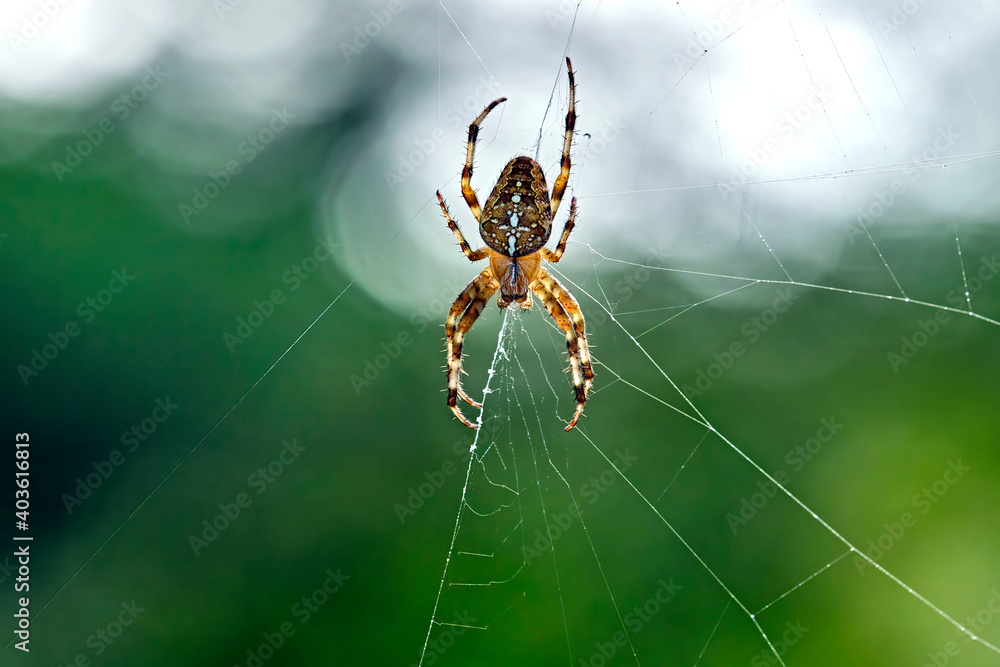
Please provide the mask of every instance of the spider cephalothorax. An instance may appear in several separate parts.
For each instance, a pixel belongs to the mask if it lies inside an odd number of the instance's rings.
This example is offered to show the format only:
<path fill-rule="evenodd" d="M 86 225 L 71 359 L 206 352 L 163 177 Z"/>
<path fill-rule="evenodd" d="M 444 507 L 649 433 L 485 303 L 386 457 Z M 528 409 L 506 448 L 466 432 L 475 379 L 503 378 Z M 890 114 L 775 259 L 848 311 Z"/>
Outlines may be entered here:
<path fill-rule="evenodd" d="M 531 292 L 536 295 L 565 334 L 577 407 L 567 430 L 572 429 L 581 415 L 594 376 L 586 340 L 583 315 L 573 296 L 541 266 L 541 261 L 558 262 L 564 251 L 576 217 L 576 198 L 571 201 L 570 213 L 555 251 L 544 247 L 551 234 L 552 224 L 568 182 L 571 162 L 570 156 L 575 120 L 575 83 L 571 63 L 568 57 L 569 100 L 560 173 L 549 196 L 543 171 L 535 160 L 526 156 L 515 157 L 504 168 L 483 209 L 471 185 L 474 151 L 480 125 L 492 109 L 507 99 L 499 98 L 488 105 L 469 127 L 466 162 L 462 174 L 462 193 L 476 220 L 486 247 L 473 251 L 449 212 L 439 191 L 437 197 L 449 227 L 455 234 L 464 253 L 472 262 L 489 258 L 489 264 L 460 294 L 452 305 L 446 323 L 448 390 L 447 401 L 457 418 L 470 427 L 477 427 L 463 415 L 458 406 L 459 397 L 475 407 L 482 407 L 461 389 L 460 382 L 463 339 L 492 295 L 499 290 L 498 304 L 501 309 L 517 302 L 524 309 L 531 308 Z"/>

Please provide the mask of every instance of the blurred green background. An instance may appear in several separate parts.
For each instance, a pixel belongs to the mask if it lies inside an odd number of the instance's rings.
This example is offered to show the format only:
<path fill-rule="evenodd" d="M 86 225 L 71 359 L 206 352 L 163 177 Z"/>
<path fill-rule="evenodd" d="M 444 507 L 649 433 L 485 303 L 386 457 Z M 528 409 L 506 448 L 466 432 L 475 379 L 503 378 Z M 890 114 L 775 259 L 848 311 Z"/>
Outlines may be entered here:
<path fill-rule="evenodd" d="M 344 86 L 288 124 L 270 125 L 281 99 L 242 115 L 230 110 L 204 121 L 197 110 L 150 102 L 121 119 L 114 101 L 144 78 L 142 66 L 102 90 L 60 101 L 7 99 L 0 177 L 3 432 L 31 434 L 31 654 L 3 648 L 4 665 L 411 665 L 429 665 L 776 664 L 753 618 L 789 665 L 1000 665 L 1000 655 L 966 639 L 938 613 L 860 559 L 742 458 L 731 443 L 774 476 L 823 520 L 934 604 L 996 645 L 1000 639 L 1000 533 L 997 520 L 1000 283 L 987 270 L 1000 250 L 988 197 L 970 203 L 963 186 L 995 175 L 995 150 L 979 163 L 950 165 L 922 182 L 956 195 L 945 214 L 915 223 L 909 201 L 870 229 L 883 256 L 914 303 L 899 298 L 872 242 L 843 238 L 855 211 L 842 203 L 831 231 L 798 219 L 773 201 L 784 191 L 807 206 L 812 186 L 796 183 L 748 187 L 761 227 L 773 216 L 804 229 L 773 228 L 767 239 L 796 284 L 790 286 L 754 232 L 743 243 L 709 225 L 666 247 L 658 220 L 693 205 L 684 193 L 637 193 L 612 200 L 627 212 L 632 201 L 658 214 L 600 237 L 602 189 L 576 190 L 584 213 L 558 273 L 584 307 L 598 378 L 579 429 L 563 432 L 573 407 L 562 336 L 536 308 L 504 317 L 492 303 L 467 339 L 466 388 L 481 397 L 502 327 L 503 335 L 472 465 L 468 460 L 473 437 L 444 407 L 442 322 L 449 301 L 477 271 L 458 257 L 429 274 L 407 233 L 459 255 L 428 191 L 393 193 L 381 176 L 403 149 L 386 140 L 399 113 L 435 74 L 399 57 L 417 36 L 399 24 L 353 64 L 338 47 L 374 9 L 359 6 L 340 21 L 324 62 Z M 476 233 L 454 178 L 461 168 L 461 126 L 443 144 L 439 183 L 470 238 Z M 107 119 L 115 126 L 71 172 L 53 168 Z M 9 623 L 15 604 L 12 547 L 0 554 L 0 600 Z M 160 61 L 178 89 L 196 68 L 167 52 Z M 956 231 L 978 319 L 939 307 L 965 308 Z M 274 135 L 251 159 L 239 147 L 266 126 Z M 558 145 L 561 107 L 544 124 L 545 140 Z M 720 197 L 706 185 L 692 203 L 714 210 Z M 483 198 L 496 171 L 483 168 L 476 183 Z M 6 472 L 2 495 L 12 509 L 12 472 Z M 860 188 L 884 188 L 885 176 L 875 173 Z M 229 156 L 239 161 L 240 172 L 221 177 Z M 629 142 L 643 143 L 642 126 L 633 124 Z M 486 159 L 507 159 L 503 140 Z M 668 186 L 675 172 L 649 167 Z M 362 245 L 351 240 L 357 228 L 371 233 Z M 411 8 L 434 23 L 439 10 Z M 592 114 L 600 93 L 588 82 Z M 647 253 L 618 245 L 627 237 Z M 555 76 L 559 54 L 544 61 Z M 313 78 L 286 84 L 307 89 Z"/>

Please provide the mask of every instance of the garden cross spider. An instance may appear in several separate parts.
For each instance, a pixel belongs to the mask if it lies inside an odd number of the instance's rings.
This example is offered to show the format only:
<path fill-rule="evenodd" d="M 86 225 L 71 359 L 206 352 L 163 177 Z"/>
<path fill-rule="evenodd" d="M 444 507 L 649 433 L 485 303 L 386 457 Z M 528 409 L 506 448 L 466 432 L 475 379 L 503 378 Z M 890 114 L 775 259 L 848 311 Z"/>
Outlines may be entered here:
<path fill-rule="evenodd" d="M 483 209 L 470 185 L 475 145 L 480 126 L 490 111 L 507 99 L 500 98 L 490 103 L 469 126 L 467 153 L 461 181 L 462 193 L 477 222 L 486 246 L 473 251 L 449 212 L 439 190 L 437 195 L 442 211 L 462 250 L 471 262 L 489 258 L 489 264 L 456 298 L 446 320 L 448 393 L 447 402 L 457 418 L 469 427 L 478 428 L 464 416 L 458 406 L 459 397 L 475 407 L 482 407 L 462 390 L 460 381 L 463 340 L 490 298 L 499 289 L 498 306 L 502 309 L 515 302 L 525 309 L 531 308 L 531 291 L 541 300 L 566 337 L 576 403 L 575 413 L 566 430 L 572 429 L 581 415 L 594 375 L 586 340 L 584 319 L 578 303 L 570 293 L 541 266 L 541 260 L 558 263 L 564 251 L 576 217 L 576 198 L 572 198 L 569 216 L 555 251 L 543 247 L 551 235 L 553 221 L 568 183 L 571 163 L 570 154 L 575 122 L 575 83 L 571 63 L 568 57 L 569 100 L 560 172 L 554 184 L 550 201 L 542 168 L 534 159 L 526 156 L 514 157 L 504 168 Z"/>

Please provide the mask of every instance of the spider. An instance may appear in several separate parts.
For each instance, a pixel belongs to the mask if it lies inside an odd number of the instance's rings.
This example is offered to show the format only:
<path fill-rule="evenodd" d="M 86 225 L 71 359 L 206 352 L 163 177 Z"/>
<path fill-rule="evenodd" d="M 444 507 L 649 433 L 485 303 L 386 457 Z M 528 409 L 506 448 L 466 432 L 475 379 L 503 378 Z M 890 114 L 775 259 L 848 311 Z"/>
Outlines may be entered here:
<path fill-rule="evenodd" d="M 477 222 L 485 247 L 473 251 L 449 211 L 439 190 L 437 197 L 448 226 L 455 235 L 463 252 L 470 261 L 489 259 L 489 264 L 456 298 L 446 319 L 448 405 L 460 421 L 469 427 L 478 428 L 462 414 L 458 404 L 459 397 L 477 409 L 482 406 L 463 391 L 460 382 L 463 340 L 493 294 L 499 289 L 498 306 L 502 309 L 516 302 L 525 310 L 532 306 L 531 291 L 539 298 L 565 335 L 577 407 L 567 431 L 575 426 L 582 413 L 594 376 L 585 335 L 585 323 L 579 305 L 570 292 L 541 266 L 541 260 L 555 263 L 561 259 L 576 218 L 576 197 L 571 200 L 570 212 L 555 250 L 544 247 L 551 234 L 552 225 L 568 182 L 571 164 L 570 154 L 575 122 L 575 84 L 571 61 L 567 58 L 569 99 L 560 172 L 554 184 L 550 200 L 542 167 L 532 158 L 525 156 L 513 157 L 504 168 L 483 208 L 470 185 L 475 147 L 480 125 L 494 108 L 507 99 L 502 97 L 490 103 L 469 126 L 466 160 L 461 179 L 462 194 Z"/>

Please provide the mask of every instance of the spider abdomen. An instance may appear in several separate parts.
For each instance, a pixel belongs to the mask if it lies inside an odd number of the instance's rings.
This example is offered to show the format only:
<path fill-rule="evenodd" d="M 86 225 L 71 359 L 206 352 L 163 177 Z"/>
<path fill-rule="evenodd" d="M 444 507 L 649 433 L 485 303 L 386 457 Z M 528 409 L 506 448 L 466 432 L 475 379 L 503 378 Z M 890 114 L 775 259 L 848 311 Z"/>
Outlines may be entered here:
<path fill-rule="evenodd" d="M 520 156 L 512 159 L 503 170 L 483 209 L 480 230 L 484 242 L 493 250 L 507 257 L 521 257 L 537 251 L 546 243 L 551 233 L 552 220 L 549 197 L 543 171 L 536 161 L 526 156 Z"/>

